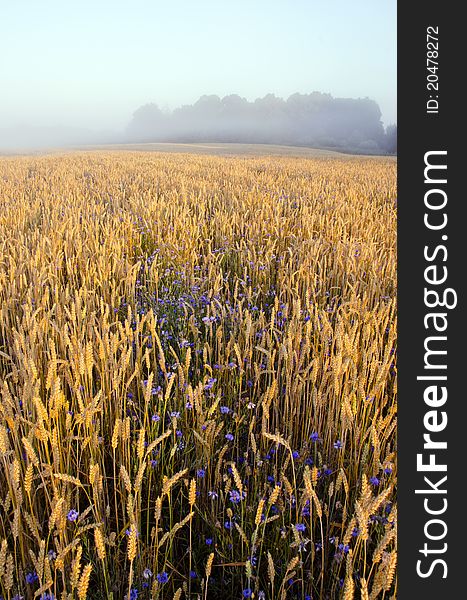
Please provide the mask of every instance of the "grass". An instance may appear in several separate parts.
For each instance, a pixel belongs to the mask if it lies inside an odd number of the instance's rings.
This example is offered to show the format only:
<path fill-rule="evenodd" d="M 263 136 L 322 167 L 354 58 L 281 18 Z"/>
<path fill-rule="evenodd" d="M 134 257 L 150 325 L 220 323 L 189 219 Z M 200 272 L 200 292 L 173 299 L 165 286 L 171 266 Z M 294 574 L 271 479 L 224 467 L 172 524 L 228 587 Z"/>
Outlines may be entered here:
<path fill-rule="evenodd" d="M 394 160 L 373 158 L 216 156 L 138 152 L 95 152 L 48 156 L 0 158 L 0 384 L 2 397 L 0 408 L 0 596 L 6 600 L 67 598 L 261 598 L 274 599 L 395 598 L 396 534 L 396 258 L 395 253 L 396 181 Z"/>

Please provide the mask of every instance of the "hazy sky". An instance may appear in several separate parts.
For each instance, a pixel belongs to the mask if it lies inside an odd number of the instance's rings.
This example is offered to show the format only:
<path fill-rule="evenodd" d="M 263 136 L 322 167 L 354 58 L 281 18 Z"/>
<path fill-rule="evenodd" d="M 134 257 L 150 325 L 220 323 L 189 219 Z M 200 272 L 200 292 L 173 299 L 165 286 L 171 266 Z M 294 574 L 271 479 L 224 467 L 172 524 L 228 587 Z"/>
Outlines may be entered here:
<path fill-rule="evenodd" d="M 252 100 L 271 92 L 285 98 L 295 92 L 308 93 L 314 91 L 328 92 L 337 97 L 370 97 L 379 103 L 385 124 L 396 122 L 396 0 L 0 0 L 0 128 L 20 123 L 47 125 L 56 124 L 123 129 L 138 106 L 151 101 L 171 109 L 185 103 L 192 103 L 202 94 L 238 94 Z"/>

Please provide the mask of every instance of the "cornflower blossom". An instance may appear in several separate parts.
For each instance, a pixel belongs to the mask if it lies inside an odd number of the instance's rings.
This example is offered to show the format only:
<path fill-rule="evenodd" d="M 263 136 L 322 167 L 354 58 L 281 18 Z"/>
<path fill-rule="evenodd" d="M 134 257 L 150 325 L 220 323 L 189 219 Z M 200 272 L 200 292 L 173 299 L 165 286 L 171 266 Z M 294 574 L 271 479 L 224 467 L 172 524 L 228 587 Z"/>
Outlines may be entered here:
<path fill-rule="evenodd" d="M 79 515 L 79 513 L 77 510 L 73 509 L 72 509 L 68 512 L 67 517 L 68 521 L 72 522 L 76 521 Z"/>

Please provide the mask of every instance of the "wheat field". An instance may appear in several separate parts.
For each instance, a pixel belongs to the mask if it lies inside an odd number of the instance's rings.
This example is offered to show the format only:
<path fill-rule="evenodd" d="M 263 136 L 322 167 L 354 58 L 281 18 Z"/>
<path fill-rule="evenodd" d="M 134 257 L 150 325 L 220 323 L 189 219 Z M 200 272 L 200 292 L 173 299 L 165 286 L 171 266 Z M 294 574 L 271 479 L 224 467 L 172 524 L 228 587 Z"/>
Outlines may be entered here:
<path fill-rule="evenodd" d="M 0 159 L 0 598 L 5 599 L 242 599 L 391 599 L 396 595 L 396 164 L 390 159 L 349 158 L 251 157 L 104 151 Z"/>

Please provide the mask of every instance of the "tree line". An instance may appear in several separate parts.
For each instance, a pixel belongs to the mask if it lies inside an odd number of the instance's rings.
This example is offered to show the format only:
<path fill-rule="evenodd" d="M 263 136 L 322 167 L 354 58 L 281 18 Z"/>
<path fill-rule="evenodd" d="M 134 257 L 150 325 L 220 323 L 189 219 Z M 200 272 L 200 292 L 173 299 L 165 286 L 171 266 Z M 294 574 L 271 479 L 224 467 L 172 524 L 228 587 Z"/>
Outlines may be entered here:
<path fill-rule="evenodd" d="M 227 142 L 276 144 L 317 147 L 360 153 L 396 154 L 397 148 L 397 125 L 383 126 L 380 108 L 376 102 L 368 98 L 361 99 L 335 98 L 326 93 L 314 92 L 309 94 L 295 93 L 285 100 L 270 93 L 251 102 L 235 94 L 221 98 L 216 95 L 202 95 L 193 105 L 184 105 L 170 112 L 161 110 L 156 103 L 145 104 L 135 111 L 126 131 L 126 142 Z"/>

